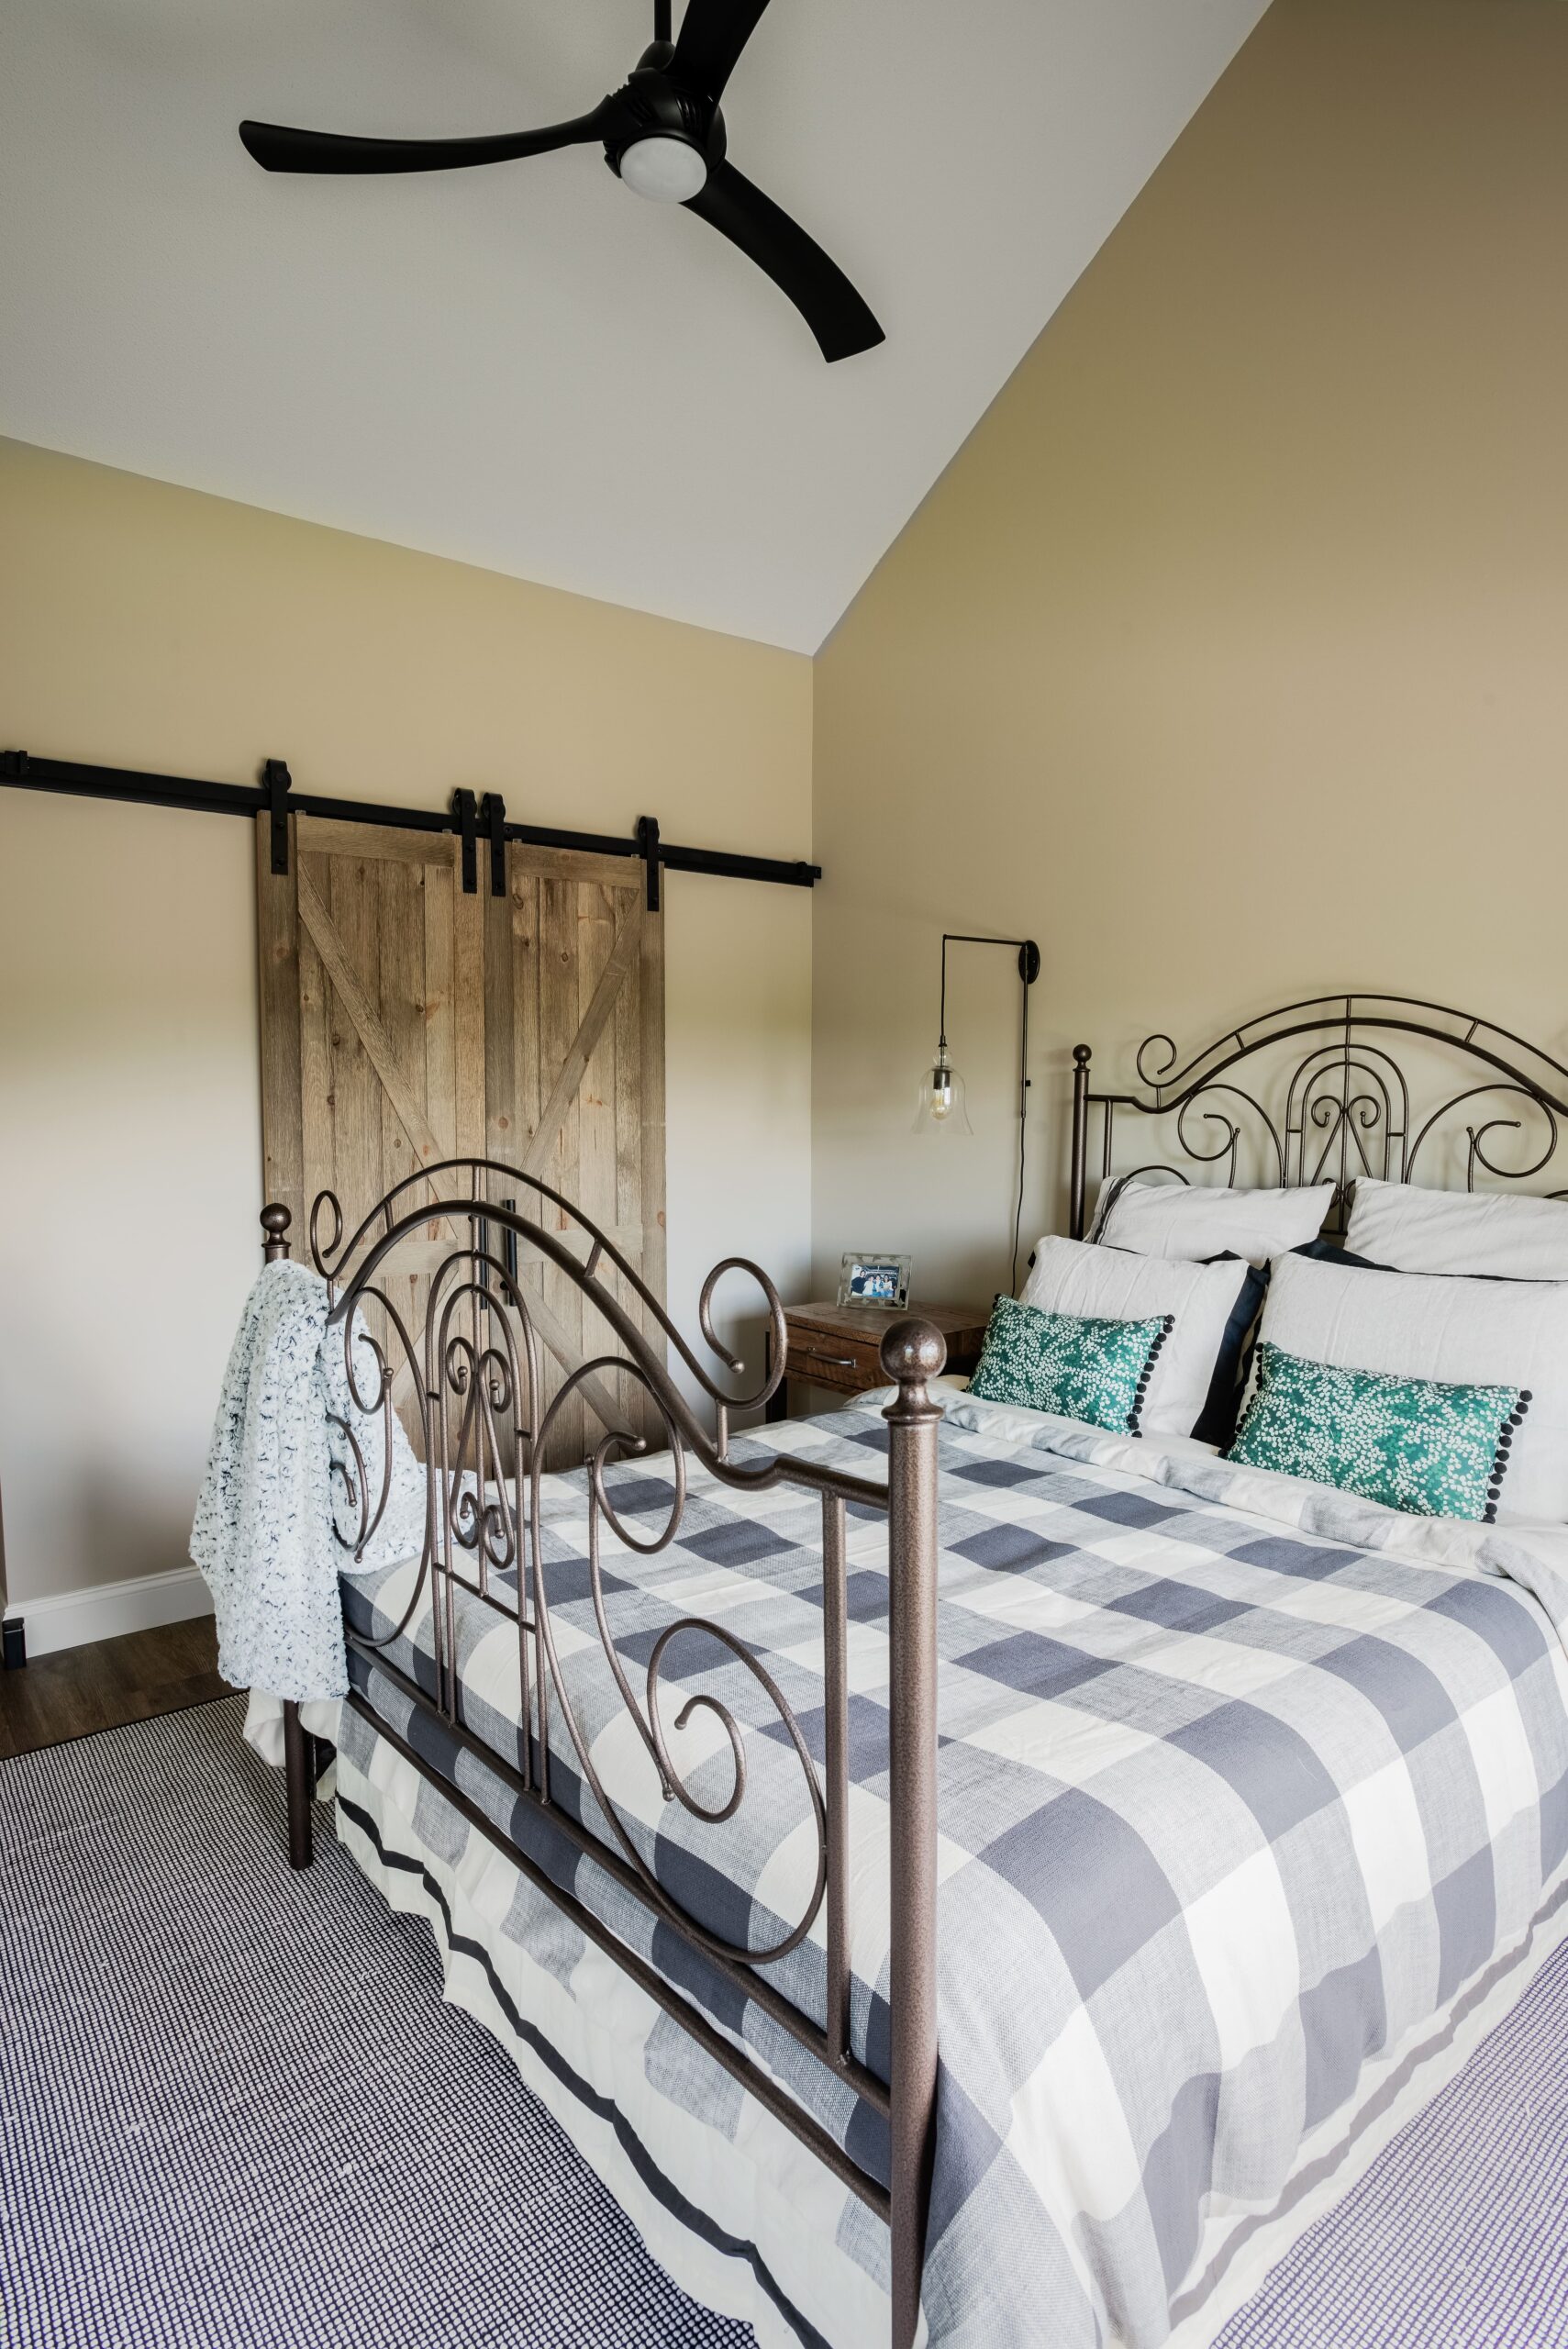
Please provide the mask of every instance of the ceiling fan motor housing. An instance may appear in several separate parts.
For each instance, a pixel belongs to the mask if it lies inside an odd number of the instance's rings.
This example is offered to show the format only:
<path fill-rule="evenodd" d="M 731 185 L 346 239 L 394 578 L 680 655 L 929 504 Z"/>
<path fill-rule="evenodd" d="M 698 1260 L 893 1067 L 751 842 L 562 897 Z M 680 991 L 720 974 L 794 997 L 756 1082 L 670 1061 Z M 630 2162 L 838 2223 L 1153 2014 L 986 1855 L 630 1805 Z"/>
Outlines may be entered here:
<path fill-rule="evenodd" d="M 695 153 L 703 173 L 673 200 L 690 200 L 724 161 L 728 145 L 722 114 L 717 106 L 678 86 L 664 69 L 672 51 L 667 43 L 655 43 L 646 51 L 617 99 L 624 126 L 617 124 L 616 139 L 604 150 L 607 165 L 640 194 L 673 195 L 680 171 L 660 174 L 667 184 L 653 186 L 648 175 L 622 173 L 622 162 L 631 150 L 651 142 L 659 147 L 670 142 Z"/>

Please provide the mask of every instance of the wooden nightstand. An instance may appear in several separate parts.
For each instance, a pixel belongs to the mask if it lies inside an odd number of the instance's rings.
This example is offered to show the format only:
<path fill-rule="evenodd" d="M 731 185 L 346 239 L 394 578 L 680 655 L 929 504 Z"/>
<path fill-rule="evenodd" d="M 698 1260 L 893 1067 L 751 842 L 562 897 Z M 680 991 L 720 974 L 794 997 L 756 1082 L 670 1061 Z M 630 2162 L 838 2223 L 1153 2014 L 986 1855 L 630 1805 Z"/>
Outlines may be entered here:
<path fill-rule="evenodd" d="M 989 1317 L 988 1308 L 932 1307 L 919 1301 L 903 1308 L 867 1306 L 844 1308 L 831 1302 L 814 1302 L 785 1308 L 787 1347 L 785 1377 L 766 1406 L 767 1421 L 782 1420 L 788 1413 L 788 1381 L 793 1378 L 845 1394 L 860 1393 L 888 1383 L 878 1360 L 881 1337 L 894 1322 L 915 1316 L 932 1322 L 947 1341 L 947 1370 L 958 1373 L 972 1371 L 980 1357 Z"/>

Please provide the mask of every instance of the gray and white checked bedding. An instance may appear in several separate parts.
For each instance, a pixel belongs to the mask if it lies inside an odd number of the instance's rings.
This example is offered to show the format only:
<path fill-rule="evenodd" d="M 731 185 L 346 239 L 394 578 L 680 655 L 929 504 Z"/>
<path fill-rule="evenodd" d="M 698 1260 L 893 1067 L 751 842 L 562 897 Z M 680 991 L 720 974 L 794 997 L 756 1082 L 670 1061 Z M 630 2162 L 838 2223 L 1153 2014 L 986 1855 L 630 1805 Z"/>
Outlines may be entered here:
<path fill-rule="evenodd" d="M 1240 2225 L 1274 2208 L 1303 2152 L 1494 1958 L 1525 1937 L 1568 1852 L 1568 1590 L 1562 1535 L 1415 1520 L 1312 1486 L 1039 1418 L 957 1402 L 941 1431 L 940 1606 L 940 2077 L 935 2174 L 924 2302 L 930 2343 L 953 2349 L 1038 2342 L 1046 2307 L 1053 2349 L 1152 2348 L 1202 2298 Z M 683 1632 L 669 1653 L 667 1725 L 692 1693 L 717 1695 L 747 1726 L 748 1792 L 735 1819 L 716 1829 L 667 1804 L 610 1679 L 592 1619 L 581 1481 L 550 1479 L 545 1574 L 563 1668 L 600 1776 L 660 1879 L 708 1925 L 759 1947 L 793 1923 L 807 1899 L 817 1854 L 796 1759 L 761 1687 L 717 1643 Z M 751 1644 L 822 1753 L 819 1503 L 795 1488 L 740 1496 L 694 1466 L 683 1529 L 668 1551 L 640 1559 L 604 1534 L 606 1612 L 635 1688 L 659 1631 L 680 1615 L 708 1615 Z M 885 2131 L 875 2116 L 381 1675 L 355 1656 L 351 1673 L 382 1714 L 550 1871 L 773 2068 L 867 2167 L 885 2172 Z M 886 2077 L 886 1520 L 851 1511 L 849 1558 L 852 2020 L 855 2052 Z M 516 1626 L 466 1597 L 458 1610 L 463 1720 L 515 1765 L 522 1738 Z M 875 1410 L 773 1428 L 736 1456 L 779 1447 L 873 1475 L 887 1431 Z M 654 2033 L 661 2092 L 716 2129 L 736 2126 L 734 2091 L 709 2059 Z M 721 1727 L 703 1709 L 670 1742 L 695 1794 L 722 1802 L 732 1769 Z M 343 1579 L 350 1622 L 384 1635 L 407 1604 L 412 1568 Z M 668 1514 L 666 1463 L 614 1469 L 608 1481 L 628 1528 L 649 1535 Z M 768 1976 L 803 2010 L 823 2016 L 822 1921 Z M 836 2249 L 883 2279 L 885 2236 L 846 2191 L 836 2208 Z M 552 1790 L 602 1831 L 558 1717 L 551 1716 Z M 428 1607 L 388 1655 L 432 1690 Z M 537 1900 L 498 1925 L 516 1939 L 539 1929 Z M 346 1717 L 346 1757 L 371 1734 Z M 441 1834 L 471 1832 L 446 1805 Z"/>

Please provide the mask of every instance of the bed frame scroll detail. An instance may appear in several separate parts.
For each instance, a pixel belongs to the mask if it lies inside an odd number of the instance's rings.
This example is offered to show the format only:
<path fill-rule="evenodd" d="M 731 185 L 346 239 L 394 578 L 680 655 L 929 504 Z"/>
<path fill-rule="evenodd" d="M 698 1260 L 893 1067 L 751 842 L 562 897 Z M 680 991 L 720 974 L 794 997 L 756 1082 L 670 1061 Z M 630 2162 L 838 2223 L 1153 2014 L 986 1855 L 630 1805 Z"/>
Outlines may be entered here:
<path fill-rule="evenodd" d="M 1135 1054 L 1136 1089 L 1099 1092 L 1091 1085 L 1089 1045 L 1074 1046 L 1069 1191 L 1071 1236 L 1086 1234 L 1092 1113 L 1099 1112 L 1098 1178 L 1112 1181 L 1118 1117 L 1160 1120 L 1174 1157 L 1119 1171 L 1118 1181 L 1155 1173 L 1190 1183 L 1189 1167 L 1218 1167 L 1220 1183 L 1236 1183 L 1243 1144 L 1258 1163 L 1254 1179 L 1281 1187 L 1335 1185 L 1329 1229 L 1342 1231 L 1351 1187 L 1359 1174 L 1394 1184 L 1416 1182 L 1446 1145 L 1462 1152 L 1463 1188 L 1473 1191 L 1479 1172 L 1504 1183 L 1524 1183 L 1543 1173 L 1554 1159 L 1568 1110 L 1568 1066 L 1505 1028 L 1425 999 L 1374 993 L 1338 993 L 1296 1002 L 1234 1026 L 1184 1063 L 1172 1038 L 1160 1032 L 1147 1037 Z M 1425 1114 L 1414 1109 L 1407 1061 L 1413 1044 L 1435 1099 Z M 1518 1145 L 1528 1163 L 1510 1166 L 1497 1159 L 1498 1136 L 1526 1132 L 1528 1112 L 1531 1139 Z M 1267 1086 L 1281 1106 L 1272 1115 L 1258 1094 Z"/>
<path fill-rule="evenodd" d="M 346 1627 L 348 1644 L 484 1763 L 888 2121 L 888 2182 L 862 2168 L 795 2099 L 569 1893 L 562 1891 L 352 1690 L 346 1700 L 779 2121 L 890 2227 L 894 2349 L 913 2349 L 930 2189 L 937 2076 L 937 1431 L 942 1409 L 928 1390 L 946 1359 L 941 1334 L 917 1318 L 897 1322 L 884 1336 L 881 1362 L 892 1386 L 886 1484 L 786 1454 L 740 1462 L 730 1454 L 731 1415 L 764 1405 L 784 1373 L 784 1308 L 767 1275 L 746 1259 L 727 1259 L 707 1276 L 698 1305 L 703 1341 L 727 1372 L 744 1369 L 713 1329 L 712 1297 L 724 1275 L 742 1272 L 760 1289 L 773 1330 L 772 1372 L 753 1394 L 721 1388 L 608 1235 L 543 1182 L 490 1160 L 455 1159 L 420 1171 L 389 1191 L 345 1243 L 339 1201 L 323 1192 L 310 1212 L 310 1256 L 329 1287 L 328 1334 L 339 1333 L 356 1416 L 381 1425 L 379 1491 L 368 1446 L 346 1426 L 351 1551 L 361 1553 L 386 1508 L 392 1472 L 392 1390 L 401 1363 L 410 1365 L 425 1486 L 425 1532 L 415 1590 L 400 1623 L 378 1641 Z M 683 1908 L 653 1873 L 596 1770 L 555 1649 L 542 1531 L 540 1464 L 562 1405 L 580 1395 L 605 1430 L 585 1457 L 590 1586 L 603 1658 L 664 1795 L 701 1823 L 730 1820 L 746 1800 L 746 1734 L 717 1696 L 699 1692 L 665 1725 L 661 1678 L 672 1643 L 694 1631 L 717 1642 L 756 1682 L 786 1733 L 802 1775 L 818 1847 L 814 1886 L 802 1911 L 764 1948 L 725 1941 Z M 662 1630 L 636 1689 L 612 1637 L 599 1575 L 603 1528 L 628 1549 L 651 1556 L 673 1542 L 683 1519 L 689 1457 L 736 1491 L 795 1484 L 819 1496 L 823 1585 L 824 1766 L 820 1773 L 786 1698 L 762 1661 L 726 1624 L 684 1616 Z M 850 1503 L 887 1515 L 888 1548 L 891 2078 L 884 2082 L 857 2059 L 851 2042 L 846 1514 Z M 463 1723 L 454 1610 L 457 1590 L 516 1621 L 525 1724 L 517 1769 L 478 1744 Z M 569 1370 L 545 1408 L 529 1272 L 547 1265 L 566 1275 L 607 1329 L 607 1343 Z M 617 1519 L 606 1467 L 651 1453 L 658 1440 L 673 1492 L 668 1521 L 652 1533 Z M 703 1800 L 684 1781 L 671 1742 L 700 1708 L 727 1733 L 733 1766 L 727 1798 Z M 309 1865 L 314 1757 L 295 1704 L 284 1707 L 290 1863 Z M 826 2006 L 820 2023 L 783 1997 L 765 1969 L 801 1943 L 821 1916 L 826 1946 Z M 423 1330 L 410 1330 L 395 1305 L 387 1266 L 406 1239 L 428 1264 L 429 1233 L 455 1235 L 429 1282 Z M 550 1728 L 562 1731 L 609 1831 L 595 1835 L 550 1795 Z M 435 1653 L 434 1698 L 400 1673 L 384 1653 L 428 1596 Z M 288 1256 L 288 1209 L 270 1204 L 261 1214 L 268 1262 Z M 714 1413 L 711 1434 L 665 1365 L 671 1348 Z"/>

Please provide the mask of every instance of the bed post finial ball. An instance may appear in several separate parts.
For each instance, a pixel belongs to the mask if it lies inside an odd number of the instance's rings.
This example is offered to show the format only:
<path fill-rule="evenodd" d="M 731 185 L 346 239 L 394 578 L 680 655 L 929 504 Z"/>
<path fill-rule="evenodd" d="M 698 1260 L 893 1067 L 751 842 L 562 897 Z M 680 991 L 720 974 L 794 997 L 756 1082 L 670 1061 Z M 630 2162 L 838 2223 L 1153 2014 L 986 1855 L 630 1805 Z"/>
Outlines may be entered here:
<path fill-rule="evenodd" d="M 923 1386 L 928 1380 L 940 1375 L 946 1362 L 946 1340 L 933 1325 L 916 1316 L 895 1321 L 884 1334 L 879 1348 L 880 1364 L 888 1379 L 904 1387 Z"/>
<path fill-rule="evenodd" d="M 289 1257 L 290 1244 L 285 1235 L 292 1219 L 289 1208 L 280 1203 L 271 1203 L 261 1209 L 260 1219 L 266 1236 L 263 1244 L 264 1262 L 270 1263 Z"/>
<path fill-rule="evenodd" d="M 1079 1043 L 1073 1048 L 1073 1057 L 1075 1066 L 1079 1068 L 1086 1068 L 1091 1057 L 1091 1047 L 1084 1043 Z"/>

